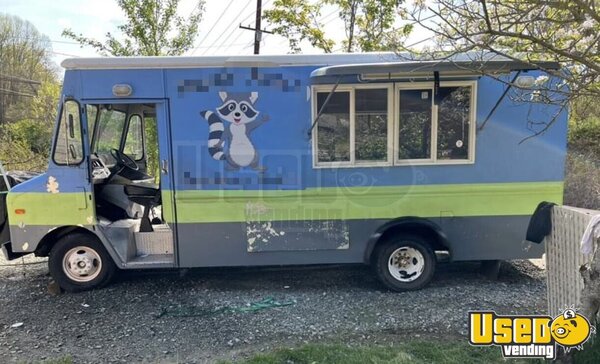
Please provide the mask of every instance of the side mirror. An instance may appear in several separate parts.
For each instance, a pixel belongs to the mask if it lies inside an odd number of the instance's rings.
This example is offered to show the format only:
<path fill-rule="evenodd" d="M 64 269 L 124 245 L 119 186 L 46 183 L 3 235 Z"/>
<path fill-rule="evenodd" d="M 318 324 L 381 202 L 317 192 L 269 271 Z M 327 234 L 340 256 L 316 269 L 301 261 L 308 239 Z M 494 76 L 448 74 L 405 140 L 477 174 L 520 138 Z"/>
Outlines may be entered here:
<path fill-rule="evenodd" d="M 70 114 L 68 116 L 68 126 L 69 136 L 72 140 L 73 139 L 75 138 L 74 121 L 73 116 L 74 115 Z"/>

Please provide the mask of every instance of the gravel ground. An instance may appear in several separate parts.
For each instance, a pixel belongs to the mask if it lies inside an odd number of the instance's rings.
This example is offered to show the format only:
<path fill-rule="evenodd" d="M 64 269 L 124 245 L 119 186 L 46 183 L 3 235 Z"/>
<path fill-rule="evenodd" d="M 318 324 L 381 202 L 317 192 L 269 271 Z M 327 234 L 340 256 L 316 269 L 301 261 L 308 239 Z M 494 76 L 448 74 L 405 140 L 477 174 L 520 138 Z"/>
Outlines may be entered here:
<path fill-rule="evenodd" d="M 516 261 L 503 264 L 499 281 L 490 281 L 480 275 L 478 263 L 441 263 L 429 287 L 417 292 L 397 293 L 386 291 L 366 266 L 273 268 L 200 269 L 186 271 L 122 272 L 114 283 L 105 289 L 77 294 L 50 295 L 48 289 L 49 278 L 45 264 L 0 268 L 0 362 L 29 362 L 69 356 L 77 363 L 84 362 L 212 362 L 219 359 L 231 359 L 279 347 L 326 340 L 343 340 L 350 343 L 380 343 L 418 337 L 422 339 L 431 336 L 442 338 L 467 336 L 467 311 L 478 309 L 496 310 L 499 314 L 546 312 L 544 271 L 530 261 Z M 253 312 L 240 312 L 242 308 L 269 297 L 292 305 Z M 21 261 L 5 262 L 0 258 L 0 265 Z M 36 262 L 37 258 L 27 258 L 27 262 Z M 10 327 L 16 323 L 24 323 L 19 327 Z"/>

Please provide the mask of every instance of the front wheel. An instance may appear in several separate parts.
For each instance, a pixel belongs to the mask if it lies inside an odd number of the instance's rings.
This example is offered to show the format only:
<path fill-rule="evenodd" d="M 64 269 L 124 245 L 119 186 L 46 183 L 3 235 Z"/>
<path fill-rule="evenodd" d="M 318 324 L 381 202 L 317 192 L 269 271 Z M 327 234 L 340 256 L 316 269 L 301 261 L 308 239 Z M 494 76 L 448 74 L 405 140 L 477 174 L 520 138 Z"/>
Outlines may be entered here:
<path fill-rule="evenodd" d="M 101 287 L 105 285 L 110 281 L 116 270 L 116 266 L 100 241 L 94 236 L 87 234 L 75 233 L 64 236 L 55 244 L 50 252 L 48 263 L 50 273 L 58 285 L 67 292 L 77 292 Z"/>
<path fill-rule="evenodd" d="M 390 289 L 396 291 L 405 291 L 421 289 L 429 283 L 433 277 L 435 269 L 436 260 L 434 252 L 424 239 L 416 235 L 404 234 L 400 234 L 395 236 L 377 248 L 375 252 L 375 259 L 374 264 L 377 275 L 384 285 Z"/>

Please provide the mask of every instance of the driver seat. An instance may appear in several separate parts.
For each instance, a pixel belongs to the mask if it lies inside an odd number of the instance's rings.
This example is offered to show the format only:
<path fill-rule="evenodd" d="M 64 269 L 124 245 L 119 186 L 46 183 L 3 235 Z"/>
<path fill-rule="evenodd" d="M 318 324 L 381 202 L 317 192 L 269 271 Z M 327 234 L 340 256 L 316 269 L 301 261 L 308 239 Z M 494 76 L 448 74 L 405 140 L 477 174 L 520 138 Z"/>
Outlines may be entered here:
<path fill-rule="evenodd" d="M 143 182 L 145 183 L 141 183 L 129 184 L 124 186 L 124 191 L 130 201 L 144 206 L 144 209 L 140 227 L 140 232 L 154 232 L 149 217 L 149 213 L 152 208 L 161 204 L 161 194 L 158 185 Z"/>

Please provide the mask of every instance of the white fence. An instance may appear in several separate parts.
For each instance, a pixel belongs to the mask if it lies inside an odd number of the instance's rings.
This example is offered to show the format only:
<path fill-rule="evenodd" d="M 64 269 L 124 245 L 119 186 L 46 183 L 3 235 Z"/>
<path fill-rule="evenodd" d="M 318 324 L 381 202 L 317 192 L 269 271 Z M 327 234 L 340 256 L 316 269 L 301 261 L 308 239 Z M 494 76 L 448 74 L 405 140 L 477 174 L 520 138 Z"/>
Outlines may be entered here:
<path fill-rule="evenodd" d="M 552 210 L 552 227 L 551 234 L 545 238 L 546 254 L 547 286 L 547 294 L 549 314 L 553 317 L 561 313 L 561 309 L 575 305 L 577 307 L 580 303 L 581 292 L 583 288 L 583 280 L 579 272 L 581 266 L 591 261 L 593 254 L 585 255 L 581 253 L 580 243 L 587 226 L 594 215 L 600 215 L 600 211 L 582 209 L 566 206 L 555 206 Z M 593 250 L 599 245 L 597 240 Z"/>

